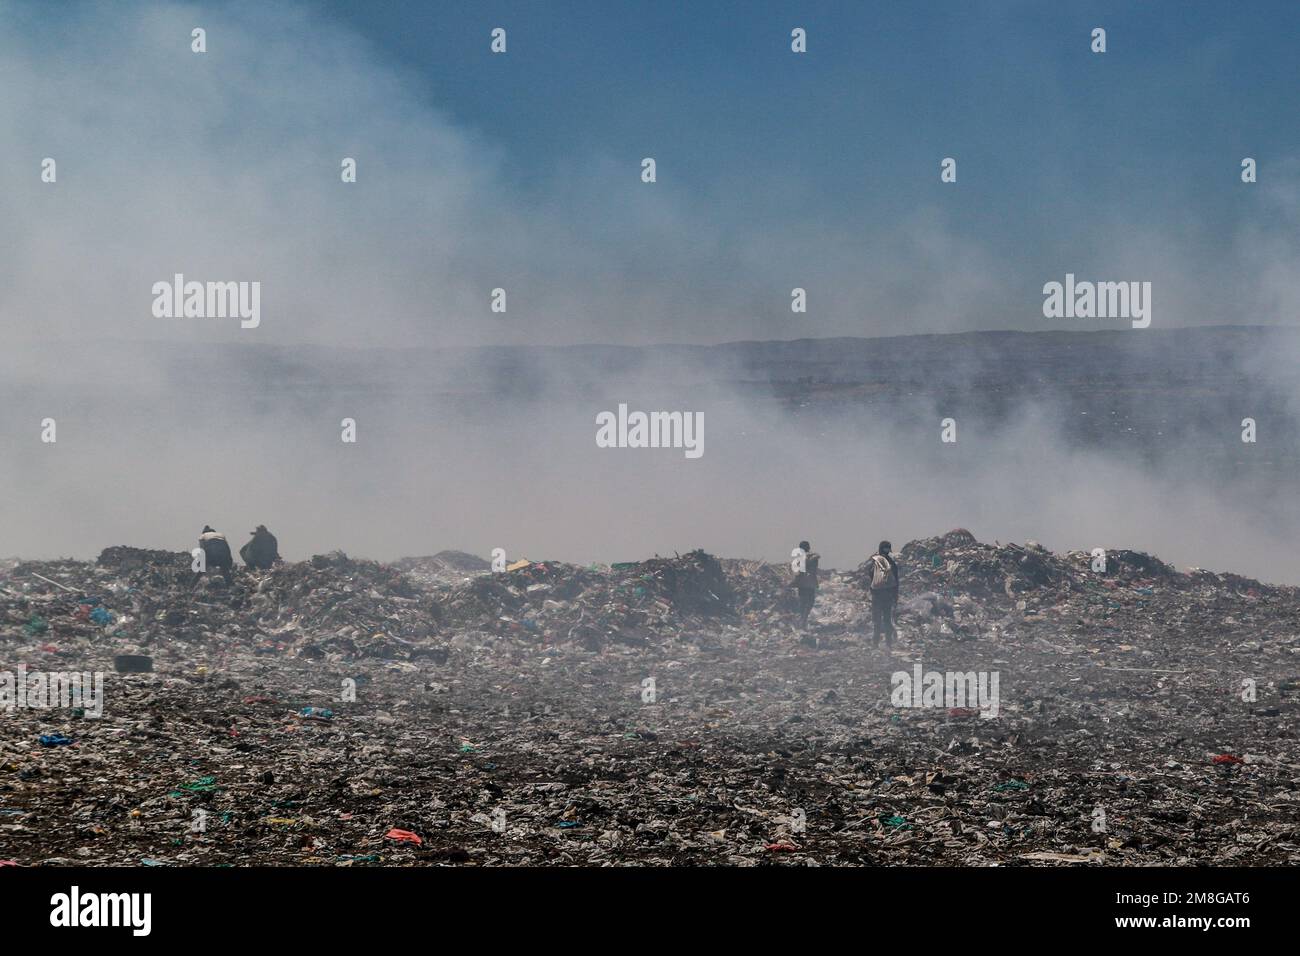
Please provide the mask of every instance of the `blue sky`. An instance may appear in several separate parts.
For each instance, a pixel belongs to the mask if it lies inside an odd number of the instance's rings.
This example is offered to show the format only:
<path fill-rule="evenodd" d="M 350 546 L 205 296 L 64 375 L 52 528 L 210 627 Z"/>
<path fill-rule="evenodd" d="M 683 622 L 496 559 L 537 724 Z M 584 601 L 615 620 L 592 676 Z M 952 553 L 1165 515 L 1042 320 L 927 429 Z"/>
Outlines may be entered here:
<path fill-rule="evenodd" d="M 459 2 L 71 3 L 0 3 L 10 27 L 0 44 L 9 90 L 0 94 L 0 116 L 15 139 L 0 172 L 21 185 L 8 199 L 10 218 L 48 259 L 80 244 L 90 254 L 85 224 L 138 219 L 133 235 L 95 236 L 94 254 L 115 245 L 117 254 L 72 283 L 28 278 L 40 264 L 14 260 L 0 308 L 25 309 L 43 301 L 65 314 L 107 307 L 130 335 L 173 335 L 140 320 L 135 289 L 172 268 L 262 275 L 273 318 L 258 334 L 277 341 L 450 344 L 691 341 L 1043 327 L 1041 286 L 1069 272 L 1096 279 L 1153 281 L 1157 327 L 1228 322 L 1292 322 L 1299 301 L 1300 151 L 1298 123 L 1300 4 L 1279 2 L 1035 3 L 1031 2 L 831 3 Z M 56 203 L 28 173 L 31 161 L 59 150 L 67 170 Z M 182 208 L 203 227 L 154 235 L 141 207 Z M 481 308 L 496 285 L 511 292 L 512 323 L 483 324 Z M 355 154 L 362 174 L 349 195 L 324 170 Z M 190 25 L 209 29 L 210 52 L 198 59 L 187 50 Z M 642 156 L 657 159 L 659 182 L 648 187 L 637 180 Z M 792 287 L 808 288 L 809 314 L 790 316 Z M 1242 157 L 1259 160 L 1259 184 L 1239 182 Z M 508 54 L 489 53 L 489 30 L 508 30 Z M 808 30 L 808 54 L 789 52 L 792 27 Z M 939 161 L 957 158 L 958 183 L 940 183 Z M 1107 53 L 1090 52 L 1090 30 L 1107 29 Z M 104 178 L 91 193 L 84 167 Z"/>
<path fill-rule="evenodd" d="M 1290 121 L 1300 96 L 1300 63 L 1293 40 L 1300 31 L 1300 3 L 1214 2 L 1095 3 L 990 2 L 871 3 L 703 2 L 686 11 L 662 2 L 561 2 L 329 4 L 325 8 L 419 78 L 429 102 L 506 149 L 509 174 L 520 183 L 593 153 L 658 153 L 689 188 L 745 196 L 744 171 L 796 181 L 830 214 L 848 218 L 893 213 L 937 196 L 936 156 L 958 156 L 964 183 L 985 200 L 957 208 L 971 225 L 987 221 L 993 196 L 1004 223 L 1050 214 L 1063 180 L 1100 201 L 1196 201 L 1229 216 L 1241 209 L 1235 167 L 1242 154 L 1270 159 L 1296 155 L 1300 126 Z M 493 25 L 510 30 L 509 57 L 491 57 L 484 37 Z M 788 33 L 795 24 L 809 31 L 809 54 L 791 55 Z M 1094 26 L 1108 29 L 1108 52 L 1096 56 L 1088 47 Z"/>

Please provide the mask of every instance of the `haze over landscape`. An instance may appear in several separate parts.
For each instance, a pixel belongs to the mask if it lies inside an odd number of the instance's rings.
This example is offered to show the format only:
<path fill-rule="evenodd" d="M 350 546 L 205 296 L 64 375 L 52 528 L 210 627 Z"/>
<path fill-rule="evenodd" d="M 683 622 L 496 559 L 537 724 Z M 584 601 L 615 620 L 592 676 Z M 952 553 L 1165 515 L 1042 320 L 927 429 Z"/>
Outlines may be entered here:
<path fill-rule="evenodd" d="M 141 4 L 127 17 L 108 5 L 71 3 L 53 20 L 38 3 L 2 3 L 0 122 L 8 132 L 0 205 L 10 252 L 0 262 L 2 553 L 91 556 L 112 542 L 187 548 L 199 526 L 274 523 L 292 557 L 337 547 L 381 558 L 458 547 L 587 561 L 694 547 L 777 559 L 808 533 L 835 564 L 853 563 L 874 543 L 968 526 L 985 538 L 1035 538 L 1060 547 L 1137 546 L 1175 560 L 1300 582 L 1292 556 L 1298 337 L 1291 333 L 1300 301 L 1300 148 L 1265 89 L 1300 89 L 1283 26 L 1300 16 L 1287 5 L 1185 6 L 1177 19 L 1121 5 L 1105 12 L 1117 44 L 1102 58 L 1068 44 L 1088 15 L 1029 3 L 941 4 L 923 31 L 902 11 L 878 10 L 869 25 L 833 3 L 804 10 L 816 57 L 789 55 L 787 14 L 775 7 L 712 3 L 684 30 L 654 4 L 632 4 L 620 19 L 577 1 L 545 15 L 529 4 L 357 14 L 347 4 Z M 594 446 L 595 415 L 619 405 L 704 412 L 706 453 L 697 461 L 663 449 L 613 455 Z M 1125 319 L 1045 319 L 1042 287 L 1066 277 L 1152 282 L 1152 327 L 1134 330 Z M 261 282 L 261 320 L 156 318 L 150 289 L 180 272 L 190 279 Z M 517 38 L 506 58 L 466 41 L 505 17 Z M 180 41 L 201 18 L 211 43 L 202 57 Z M 80 55 L 49 71 L 50 55 L 81 37 Z M 1259 157 L 1259 183 L 1239 181 L 1243 155 Z M 58 445 L 37 443 L 44 417 L 58 421 Z M 359 421 L 358 445 L 338 441 L 343 417 Z M 1258 444 L 1240 443 L 1244 417 L 1259 420 Z M 939 421 L 958 422 L 957 444 L 939 444 Z M 956 156 L 958 181 L 940 182 L 939 160 Z M 340 158 L 357 159 L 357 182 L 340 183 Z M 56 185 L 36 175 L 45 156 L 58 159 Z M 658 181 L 640 182 L 642 157 L 657 158 Z M 507 290 L 508 312 L 489 310 L 492 289 Z M 807 290 L 807 313 L 790 311 L 794 287 Z"/>
<path fill-rule="evenodd" d="M 923 927 L 941 899 L 945 922 L 1015 946 L 1096 927 L 1246 928 L 1289 900 L 1283 868 L 1300 864 L 1300 123 L 1300 3 L 1267 0 L 857 2 L 853 0 L 384 0 L 0 0 L 0 861 L 6 929 L 118 925 L 188 947 L 286 935 L 298 950 L 387 923 L 554 925 L 558 905 L 588 939 L 641 902 L 607 867 L 788 867 L 810 891 L 836 867 L 932 867 L 904 892 L 884 873 L 887 919 Z M 486 894 L 465 867 L 544 868 L 545 892 Z M 556 893 L 558 868 L 601 868 L 599 892 Z"/>

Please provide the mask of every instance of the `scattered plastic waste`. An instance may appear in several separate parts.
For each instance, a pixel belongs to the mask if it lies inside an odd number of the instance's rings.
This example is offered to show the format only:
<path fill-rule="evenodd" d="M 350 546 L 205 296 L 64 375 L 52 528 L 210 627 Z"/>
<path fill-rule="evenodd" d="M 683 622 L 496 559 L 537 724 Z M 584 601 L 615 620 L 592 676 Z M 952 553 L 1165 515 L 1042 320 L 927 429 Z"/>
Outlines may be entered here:
<path fill-rule="evenodd" d="M 184 792 L 195 793 L 202 793 L 211 792 L 217 790 L 216 778 L 213 776 L 206 776 L 194 781 L 180 786 L 177 791 L 170 794 L 172 796 L 183 796 Z"/>
<path fill-rule="evenodd" d="M 1295 791 L 1287 744 L 1300 729 L 1300 592 L 1225 573 L 1177 570 L 1146 554 L 1108 549 L 1105 572 L 1093 571 L 1091 550 L 1055 554 L 1035 545 L 987 544 L 960 530 L 900 547 L 899 641 L 893 649 L 871 648 L 869 600 L 854 572 L 825 569 L 809 625 L 816 646 L 798 646 L 797 601 L 786 560 L 727 559 L 695 551 L 605 566 L 529 560 L 496 574 L 485 560 L 453 552 L 383 564 L 332 553 L 258 572 L 195 580 L 188 553 L 107 548 L 98 561 L 0 562 L 0 647 L 29 673 L 131 671 L 125 661 L 150 660 L 157 677 L 107 680 L 105 720 L 68 720 L 72 708 L 9 710 L 0 751 L 7 856 L 24 866 L 67 857 L 67 834 L 80 834 L 77 861 L 89 865 L 339 865 L 701 865 L 895 864 L 900 865 L 1288 865 L 1300 860 L 1293 805 L 1277 795 Z M 923 672 L 1000 674 L 1000 712 L 991 720 L 970 700 L 900 708 L 890 699 L 893 675 Z M 58 726 L 77 728 L 75 749 L 31 744 Z M 90 619 L 96 607 L 130 623 L 119 633 Z M 395 818 L 434 837 L 389 828 Z M 1094 832 L 1095 811 L 1104 810 L 1108 830 Z"/>

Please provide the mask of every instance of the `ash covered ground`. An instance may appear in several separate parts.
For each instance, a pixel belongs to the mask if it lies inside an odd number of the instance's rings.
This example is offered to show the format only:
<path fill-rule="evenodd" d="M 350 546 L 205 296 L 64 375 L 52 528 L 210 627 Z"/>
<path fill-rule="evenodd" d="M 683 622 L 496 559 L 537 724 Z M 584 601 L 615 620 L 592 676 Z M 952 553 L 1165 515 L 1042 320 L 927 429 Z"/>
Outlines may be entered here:
<path fill-rule="evenodd" d="M 1177 570 L 1144 553 L 1111 550 L 1100 573 L 1087 552 L 1053 554 L 1035 545 L 982 544 L 960 530 L 901 549 L 900 641 L 892 650 L 871 646 L 869 605 L 860 570 L 826 573 L 806 643 L 798 629 L 788 566 L 690 553 L 609 567 L 523 561 L 495 574 L 480 559 L 453 552 L 386 565 L 334 555 L 194 582 L 187 554 L 111 547 L 95 562 L 6 562 L 0 570 L 0 649 L 8 672 L 104 671 L 103 716 L 15 706 L 0 710 L 0 858 L 21 864 L 410 866 L 435 864 L 1026 865 L 1288 864 L 1300 861 L 1300 778 L 1296 742 L 1300 663 L 1300 592 L 1228 574 Z M 922 670 L 997 673 L 999 714 L 986 719 L 974 707 L 896 707 L 892 674 Z M 121 655 L 152 658 L 152 673 L 117 673 Z"/>

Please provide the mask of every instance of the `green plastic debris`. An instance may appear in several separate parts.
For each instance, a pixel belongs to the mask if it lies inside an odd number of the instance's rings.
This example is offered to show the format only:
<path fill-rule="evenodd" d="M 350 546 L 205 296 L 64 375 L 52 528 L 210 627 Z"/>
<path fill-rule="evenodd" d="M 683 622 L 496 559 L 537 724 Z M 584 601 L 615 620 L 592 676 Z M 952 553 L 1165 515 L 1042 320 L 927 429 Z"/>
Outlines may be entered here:
<path fill-rule="evenodd" d="M 23 627 L 28 636 L 37 636 L 45 633 L 49 627 L 48 623 L 38 615 L 33 614 L 29 620 Z"/>
<path fill-rule="evenodd" d="M 170 793 L 169 796 L 184 796 L 186 791 L 192 793 L 203 792 L 210 792 L 218 789 L 215 782 L 215 777 L 211 776 L 206 776 L 190 783 L 184 784 L 177 790 Z"/>
<path fill-rule="evenodd" d="M 907 822 L 905 818 L 900 816 L 887 816 L 883 814 L 878 818 L 883 825 L 895 831 L 904 830 L 910 830 L 914 827 Z"/>
<path fill-rule="evenodd" d="M 1024 781 L 1013 779 L 1012 780 L 999 784 L 993 788 L 993 792 L 1022 791 L 1030 789 L 1030 785 Z"/>

